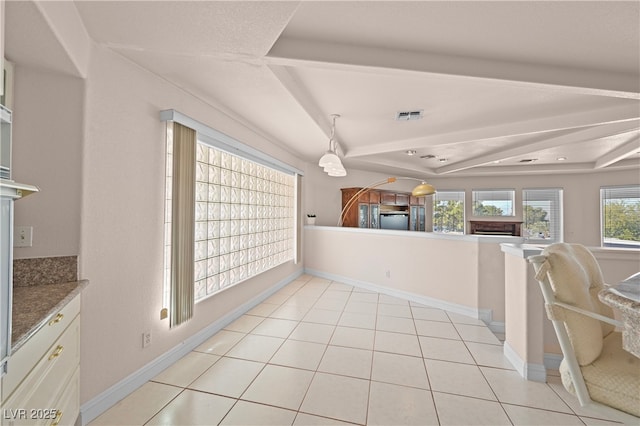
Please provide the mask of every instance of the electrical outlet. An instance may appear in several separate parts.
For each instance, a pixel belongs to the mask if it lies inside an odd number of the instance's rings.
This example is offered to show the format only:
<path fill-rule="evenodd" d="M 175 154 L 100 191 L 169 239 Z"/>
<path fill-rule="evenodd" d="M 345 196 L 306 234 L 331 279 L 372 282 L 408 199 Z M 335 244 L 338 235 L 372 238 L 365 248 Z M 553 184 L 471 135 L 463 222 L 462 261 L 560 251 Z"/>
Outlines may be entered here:
<path fill-rule="evenodd" d="M 145 331 L 142 335 L 142 347 L 144 348 L 148 347 L 151 343 L 151 331 Z"/>
<path fill-rule="evenodd" d="M 391 274 L 390 270 L 387 270 L 385 275 L 386 275 L 387 278 L 390 278 Z"/>

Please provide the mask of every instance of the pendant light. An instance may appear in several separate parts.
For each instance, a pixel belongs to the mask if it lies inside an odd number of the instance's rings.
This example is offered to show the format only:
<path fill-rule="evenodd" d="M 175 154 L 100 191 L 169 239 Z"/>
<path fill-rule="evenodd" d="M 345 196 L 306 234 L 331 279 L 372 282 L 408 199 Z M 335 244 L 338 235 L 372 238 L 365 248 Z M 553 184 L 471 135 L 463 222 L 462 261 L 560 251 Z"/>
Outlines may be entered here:
<path fill-rule="evenodd" d="M 334 177 L 343 177 L 347 175 L 346 169 L 342 166 L 338 167 L 333 167 L 325 168 L 324 171 L 328 173 L 329 176 Z"/>
<path fill-rule="evenodd" d="M 332 114 L 332 127 L 329 142 L 329 149 L 320 159 L 318 165 L 323 168 L 325 172 L 327 172 L 330 177 L 339 177 L 346 176 L 346 170 L 336 152 L 335 131 L 335 122 L 338 117 L 341 117 L 337 114 Z"/>

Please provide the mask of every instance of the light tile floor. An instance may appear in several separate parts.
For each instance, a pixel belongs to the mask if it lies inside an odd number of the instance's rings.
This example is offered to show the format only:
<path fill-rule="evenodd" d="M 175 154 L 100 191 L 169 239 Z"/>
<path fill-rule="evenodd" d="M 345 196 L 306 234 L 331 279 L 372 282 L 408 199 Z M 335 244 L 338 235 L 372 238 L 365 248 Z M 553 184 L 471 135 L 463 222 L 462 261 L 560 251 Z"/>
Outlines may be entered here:
<path fill-rule="evenodd" d="M 91 425 L 366 425 L 583 425 L 612 424 L 600 414 L 580 407 L 575 398 L 566 392 L 557 376 L 550 376 L 548 384 L 525 381 L 503 357 L 501 341 L 479 320 L 312 276 L 305 275 L 287 286 L 219 332 L 186 356 L 93 421 Z"/>

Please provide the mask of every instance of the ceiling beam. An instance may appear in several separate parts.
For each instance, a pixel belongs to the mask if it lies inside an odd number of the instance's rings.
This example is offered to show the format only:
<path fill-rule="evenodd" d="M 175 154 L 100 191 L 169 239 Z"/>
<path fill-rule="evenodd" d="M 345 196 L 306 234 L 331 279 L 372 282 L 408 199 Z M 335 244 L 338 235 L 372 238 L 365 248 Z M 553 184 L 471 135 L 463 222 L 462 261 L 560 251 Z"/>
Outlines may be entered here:
<path fill-rule="evenodd" d="M 563 113 L 559 111 L 550 111 L 550 116 L 532 120 L 508 122 L 498 125 L 464 130 L 443 134 L 434 135 L 354 148 L 348 150 L 345 154 L 345 158 L 352 158 L 401 151 L 423 147 L 433 147 L 483 141 L 499 138 L 520 137 L 581 128 L 604 125 L 626 121 L 636 123 L 637 128 L 640 117 L 640 111 L 637 105 L 625 102 L 625 104 L 595 110 L 567 113 Z"/>
<path fill-rule="evenodd" d="M 311 119 L 326 136 L 328 141 L 331 134 L 332 124 L 328 114 L 325 114 L 317 104 L 312 96 L 291 70 L 287 67 L 275 65 L 268 65 L 268 67 L 284 87 L 299 104 Z M 333 140 L 339 140 L 337 130 Z M 339 150 L 339 143 L 336 141 L 336 149 Z"/>
<path fill-rule="evenodd" d="M 42 15 L 60 44 L 68 58 L 73 64 L 82 78 L 86 78 L 89 71 L 92 40 L 87 31 L 75 5 L 71 2 L 57 2 L 37 1 L 33 3 Z"/>
<path fill-rule="evenodd" d="M 563 145 L 608 137 L 638 130 L 638 121 L 634 122 L 624 122 L 612 124 L 605 127 L 601 126 L 593 126 L 580 129 L 570 133 L 565 133 L 557 136 L 551 137 L 547 135 L 538 135 L 535 140 L 518 146 L 494 151 L 474 158 L 445 166 L 436 169 L 436 174 L 447 174 L 484 165 L 522 155 L 526 155 L 546 149 L 553 148 Z"/>
<path fill-rule="evenodd" d="M 401 171 L 406 174 L 408 172 L 415 172 L 422 176 L 427 175 L 432 176 L 436 174 L 434 170 L 430 168 L 422 166 L 418 167 L 415 166 L 410 163 L 397 161 L 385 160 L 380 160 L 376 159 L 374 162 L 363 159 L 348 161 L 350 162 L 345 161 L 345 166 L 347 167 L 351 166 L 366 165 L 377 167 L 381 166 L 384 168 L 394 169 L 396 172 Z"/>
<path fill-rule="evenodd" d="M 467 169 L 455 174 L 461 176 L 467 177 L 474 176 L 483 176 L 487 175 L 491 176 L 504 175 L 541 174 L 589 173 L 594 171 L 594 162 L 582 162 L 580 163 L 558 164 L 538 164 L 516 165 L 495 165 L 478 167 L 471 169 Z M 636 169 L 640 166 L 640 160 L 627 159 L 629 160 L 623 160 L 610 166 L 611 169 L 619 170 Z"/>
<path fill-rule="evenodd" d="M 292 96 L 327 137 L 330 135 L 331 125 L 329 119 L 315 102 L 312 96 L 295 75 L 286 67 L 274 65 L 269 65 L 268 67 L 284 87 Z"/>
<path fill-rule="evenodd" d="M 598 169 L 606 167 L 632 155 L 640 152 L 640 137 L 638 136 L 638 132 L 634 132 L 629 141 L 628 141 L 622 145 L 598 158 L 595 163 L 594 168 Z"/>
<path fill-rule="evenodd" d="M 382 69 L 392 72 L 396 71 L 426 73 L 489 80 L 495 80 L 568 93 L 640 99 L 640 80 L 637 75 L 610 71 L 591 70 L 545 65 L 514 62 L 420 52 L 404 51 L 400 50 L 287 38 L 280 38 L 268 54 L 266 60 L 273 64 L 338 68 L 354 68 L 360 71 L 373 71 L 378 72 Z"/>

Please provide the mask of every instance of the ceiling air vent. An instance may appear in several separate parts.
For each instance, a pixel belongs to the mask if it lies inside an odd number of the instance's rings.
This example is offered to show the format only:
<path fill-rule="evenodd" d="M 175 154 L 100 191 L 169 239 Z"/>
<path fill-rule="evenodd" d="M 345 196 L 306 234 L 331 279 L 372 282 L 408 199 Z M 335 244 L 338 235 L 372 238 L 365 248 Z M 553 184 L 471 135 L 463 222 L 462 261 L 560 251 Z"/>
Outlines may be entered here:
<path fill-rule="evenodd" d="M 530 163 L 538 160 L 536 159 L 538 158 L 532 158 L 528 159 L 523 159 L 518 162 L 522 163 Z"/>
<path fill-rule="evenodd" d="M 423 110 L 415 110 L 413 111 L 400 111 L 396 113 L 396 120 L 399 121 L 404 121 L 417 120 L 423 118 Z"/>
<path fill-rule="evenodd" d="M 436 158 L 436 156 L 431 154 L 426 154 L 428 155 L 424 155 L 420 156 L 420 158 L 427 159 L 431 159 Z"/>

